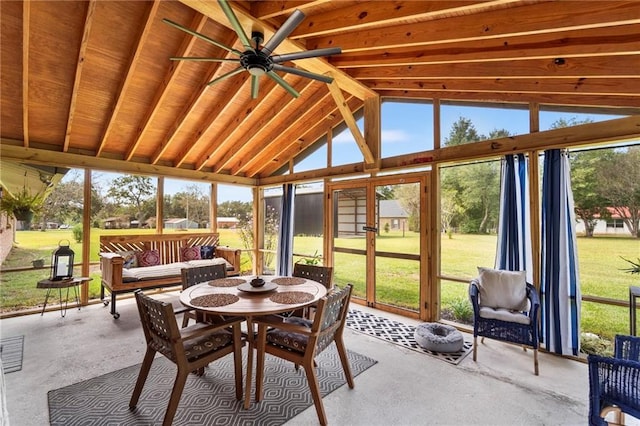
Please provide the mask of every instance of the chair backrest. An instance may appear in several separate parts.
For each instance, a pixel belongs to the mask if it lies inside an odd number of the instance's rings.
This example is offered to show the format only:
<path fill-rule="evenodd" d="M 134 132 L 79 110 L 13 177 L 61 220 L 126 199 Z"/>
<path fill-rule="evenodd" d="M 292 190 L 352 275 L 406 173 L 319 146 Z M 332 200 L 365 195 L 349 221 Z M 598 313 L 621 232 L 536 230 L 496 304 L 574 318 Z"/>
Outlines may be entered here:
<path fill-rule="evenodd" d="M 343 289 L 334 291 L 323 298 L 318 302 L 318 307 L 312 327 L 312 332 L 318 332 L 315 343 L 316 353 L 319 353 L 332 343 L 337 335 L 343 331 L 348 311 L 348 307 L 353 286 L 348 284 Z"/>
<path fill-rule="evenodd" d="M 147 296 L 140 290 L 135 290 L 135 296 L 146 341 L 152 348 L 166 356 L 175 362 L 177 357 L 176 348 L 182 346 L 177 344 L 181 337 L 173 309 L 171 304 L 153 299 Z"/>
<path fill-rule="evenodd" d="M 296 263 L 294 266 L 293 276 L 298 277 L 309 279 L 321 283 L 328 289 L 332 289 L 332 276 L 333 268 L 331 267 L 322 266 L 299 263 Z"/>
<path fill-rule="evenodd" d="M 615 352 L 614 356 L 615 358 L 624 359 L 635 361 L 640 361 L 640 337 L 631 336 L 627 335 L 616 335 L 614 345 Z"/>
<path fill-rule="evenodd" d="M 217 264 L 213 265 L 210 265 L 186 268 L 181 269 L 182 284 L 183 290 L 189 287 L 203 282 L 226 277 L 226 266 L 223 264 Z"/>

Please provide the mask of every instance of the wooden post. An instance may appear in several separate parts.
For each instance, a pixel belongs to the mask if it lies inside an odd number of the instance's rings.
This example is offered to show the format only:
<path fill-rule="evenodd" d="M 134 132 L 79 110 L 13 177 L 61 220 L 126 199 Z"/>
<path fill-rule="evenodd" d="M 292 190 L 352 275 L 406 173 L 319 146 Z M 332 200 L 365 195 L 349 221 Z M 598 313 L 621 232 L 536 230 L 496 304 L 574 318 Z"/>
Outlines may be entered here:
<path fill-rule="evenodd" d="M 157 186 L 156 209 L 156 234 L 163 234 L 164 210 L 164 177 L 159 176 L 157 179 Z"/>
<path fill-rule="evenodd" d="M 83 194 L 83 215 L 82 226 L 83 230 L 82 247 L 82 258 L 81 275 L 84 277 L 89 277 L 90 273 L 90 268 L 91 228 L 91 182 L 92 176 L 91 169 L 85 169 L 84 173 Z M 89 281 L 85 281 L 81 284 L 80 305 L 87 305 L 89 298 Z"/>

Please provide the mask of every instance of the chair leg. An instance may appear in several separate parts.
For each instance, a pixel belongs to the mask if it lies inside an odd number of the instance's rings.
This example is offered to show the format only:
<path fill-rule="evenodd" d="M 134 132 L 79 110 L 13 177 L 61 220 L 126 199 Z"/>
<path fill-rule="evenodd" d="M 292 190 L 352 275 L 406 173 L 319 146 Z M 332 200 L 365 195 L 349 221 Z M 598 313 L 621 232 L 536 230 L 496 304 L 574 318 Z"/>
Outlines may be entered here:
<path fill-rule="evenodd" d="M 315 370 L 312 365 L 312 359 L 309 365 L 303 365 L 305 371 L 310 389 L 316 410 L 319 421 L 322 426 L 327 426 L 327 421 L 326 414 L 324 408 L 319 386 L 316 375 Z"/>
<path fill-rule="evenodd" d="M 147 378 L 156 353 L 156 351 L 149 348 L 147 348 L 144 358 L 133 393 L 130 400 L 129 407 L 131 409 L 135 409 L 141 393 Z"/>
<path fill-rule="evenodd" d="M 184 328 L 188 326 L 189 320 L 189 316 L 187 312 L 186 311 L 183 315 L 182 326 L 182 328 Z"/>
<path fill-rule="evenodd" d="M 475 362 L 477 359 L 477 336 L 474 336 L 473 345 L 473 361 Z"/>
<path fill-rule="evenodd" d="M 537 377 L 539 375 L 538 358 L 538 350 L 536 347 L 534 350 L 534 372 Z"/>
<path fill-rule="evenodd" d="M 338 352 L 342 365 L 343 369 L 349 388 L 354 389 L 354 383 L 346 351 L 343 340 L 342 341 L 342 336 L 338 337 L 336 335 L 335 342 Z"/>
<path fill-rule="evenodd" d="M 167 409 L 163 422 L 163 426 L 171 426 L 184 388 L 189 371 L 186 371 L 186 369 L 178 367 L 178 370 Z"/>
<path fill-rule="evenodd" d="M 240 326 L 236 324 L 233 327 L 234 351 L 233 355 L 234 359 L 234 368 L 236 391 L 236 399 L 241 400 L 243 395 L 242 372 L 242 348 L 241 331 Z"/>

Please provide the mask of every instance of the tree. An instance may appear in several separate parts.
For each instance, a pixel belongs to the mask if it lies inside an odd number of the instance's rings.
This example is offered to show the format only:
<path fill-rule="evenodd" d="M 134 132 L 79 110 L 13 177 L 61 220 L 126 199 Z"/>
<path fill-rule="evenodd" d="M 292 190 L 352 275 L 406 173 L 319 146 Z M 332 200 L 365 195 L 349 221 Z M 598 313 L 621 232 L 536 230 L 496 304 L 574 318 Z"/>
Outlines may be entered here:
<path fill-rule="evenodd" d="M 133 214 L 140 223 L 144 222 L 144 203 L 151 198 L 155 193 L 155 187 L 152 183 L 151 178 L 145 176 L 135 175 L 123 175 L 113 180 L 107 194 L 110 197 L 120 206 L 129 207 L 133 212 Z"/>
<path fill-rule="evenodd" d="M 226 201 L 219 204 L 217 210 L 218 216 L 223 217 L 233 217 L 237 218 L 241 222 L 245 222 L 249 220 L 252 216 L 252 202 L 230 201 Z"/>
<path fill-rule="evenodd" d="M 417 182 L 412 184 L 397 185 L 394 190 L 395 196 L 399 203 L 408 214 L 408 225 L 409 231 L 420 232 L 420 186 Z"/>
<path fill-rule="evenodd" d="M 574 209 L 576 214 L 584 223 L 586 237 L 593 237 L 593 233 L 598 220 L 608 218 L 610 214 L 607 208 L 609 202 L 606 197 L 602 195 L 601 185 L 601 181 L 598 177 L 600 170 L 608 155 L 607 151 L 598 150 L 600 151 L 586 151 L 574 153 L 570 156 L 571 166 L 571 182 L 574 201 Z"/>
<path fill-rule="evenodd" d="M 599 187 L 600 195 L 607 200 L 609 205 L 622 219 L 628 229 L 635 238 L 640 238 L 640 145 L 621 149 L 613 150 L 609 161 L 604 161 L 599 169 L 597 175 L 600 183 Z"/>

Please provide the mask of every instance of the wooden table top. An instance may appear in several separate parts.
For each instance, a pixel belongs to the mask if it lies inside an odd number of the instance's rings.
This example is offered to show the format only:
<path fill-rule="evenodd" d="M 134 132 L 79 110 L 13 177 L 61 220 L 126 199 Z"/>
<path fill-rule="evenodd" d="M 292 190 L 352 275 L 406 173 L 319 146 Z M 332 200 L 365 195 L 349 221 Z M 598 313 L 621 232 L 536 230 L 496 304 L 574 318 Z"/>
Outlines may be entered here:
<path fill-rule="evenodd" d="M 63 280 L 59 280 L 55 281 L 48 279 L 43 279 L 37 282 L 37 288 L 65 288 L 70 287 L 81 284 L 88 281 L 90 281 L 93 279 L 90 277 L 76 277 Z"/>
<path fill-rule="evenodd" d="M 326 287 L 318 282 L 302 278 L 294 277 L 260 276 L 266 282 L 262 289 L 255 289 L 248 284 L 255 276 L 242 276 L 225 278 L 201 283 L 183 290 L 180 296 L 180 300 L 182 304 L 199 310 L 223 315 L 238 316 L 265 315 L 291 311 L 314 303 L 326 295 L 327 291 Z"/>

